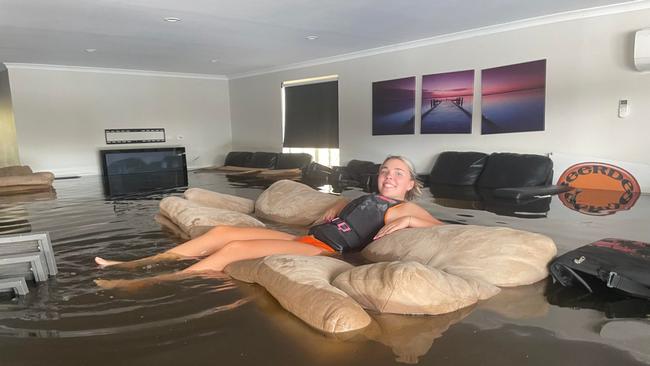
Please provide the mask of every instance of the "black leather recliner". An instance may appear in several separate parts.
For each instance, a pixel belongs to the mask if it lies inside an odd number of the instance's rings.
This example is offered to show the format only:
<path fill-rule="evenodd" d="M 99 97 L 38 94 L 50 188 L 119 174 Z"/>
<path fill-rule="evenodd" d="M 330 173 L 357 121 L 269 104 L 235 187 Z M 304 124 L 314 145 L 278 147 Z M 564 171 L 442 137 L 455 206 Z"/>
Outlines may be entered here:
<path fill-rule="evenodd" d="M 246 166 L 252 157 L 254 153 L 245 151 L 234 151 L 228 153 L 226 157 L 224 165 L 227 166 L 233 166 L 242 167 Z"/>
<path fill-rule="evenodd" d="M 281 153 L 278 157 L 275 169 L 306 169 L 312 161 L 312 155 L 305 153 Z"/>
<path fill-rule="evenodd" d="M 274 169 L 277 163 L 279 153 L 267 152 L 253 152 L 252 156 L 245 166 L 246 167 L 255 168 Z"/>

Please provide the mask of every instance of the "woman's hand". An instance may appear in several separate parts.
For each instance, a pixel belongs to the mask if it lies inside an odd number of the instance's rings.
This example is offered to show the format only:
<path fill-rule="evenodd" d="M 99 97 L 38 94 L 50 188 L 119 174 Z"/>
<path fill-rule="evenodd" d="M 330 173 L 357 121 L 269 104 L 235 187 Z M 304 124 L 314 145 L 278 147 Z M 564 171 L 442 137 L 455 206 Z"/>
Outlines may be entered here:
<path fill-rule="evenodd" d="M 378 239 L 386 235 L 396 231 L 402 229 L 410 227 L 411 221 L 411 216 L 404 216 L 394 220 L 382 227 L 372 240 Z"/>
<path fill-rule="evenodd" d="M 333 207 L 325 211 L 325 212 L 319 219 L 314 222 L 314 224 L 320 224 L 328 222 L 333 220 L 338 214 L 338 210 L 337 210 Z"/>
<path fill-rule="evenodd" d="M 347 199 L 341 199 L 325 211 L 323 215 L 319 219 L 315 221 L 313 225 L 317 225 L 331 221 L 339 215 L 343 208 L 347 205 L 348 201 Z"/>

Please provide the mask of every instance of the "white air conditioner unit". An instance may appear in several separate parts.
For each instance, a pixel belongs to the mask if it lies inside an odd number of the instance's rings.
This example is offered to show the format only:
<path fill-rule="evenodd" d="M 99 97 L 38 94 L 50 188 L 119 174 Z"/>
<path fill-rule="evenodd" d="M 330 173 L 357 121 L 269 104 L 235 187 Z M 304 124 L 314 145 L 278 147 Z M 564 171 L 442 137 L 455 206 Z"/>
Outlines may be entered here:
<path fill-rule="evenodd" d="M 634 63 L 637 70 L 642 71 L 650 71 L 650 29 L 645 29 L 636 32 L 635 38 L 634 49 Z"/>

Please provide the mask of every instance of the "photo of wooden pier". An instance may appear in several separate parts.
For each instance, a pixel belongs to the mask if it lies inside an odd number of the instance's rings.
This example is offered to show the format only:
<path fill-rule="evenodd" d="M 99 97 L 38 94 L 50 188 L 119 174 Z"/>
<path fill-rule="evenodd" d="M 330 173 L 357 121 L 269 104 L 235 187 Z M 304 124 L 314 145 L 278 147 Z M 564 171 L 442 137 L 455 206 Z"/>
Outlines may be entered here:
<path fill-rule="evenodd" d="M 473 95 L 474 75 L 474 70 L 463 71 L 426 75 L 422 78 L 421 134 L 440 134 L 463 133 L 471 133 Z"/>

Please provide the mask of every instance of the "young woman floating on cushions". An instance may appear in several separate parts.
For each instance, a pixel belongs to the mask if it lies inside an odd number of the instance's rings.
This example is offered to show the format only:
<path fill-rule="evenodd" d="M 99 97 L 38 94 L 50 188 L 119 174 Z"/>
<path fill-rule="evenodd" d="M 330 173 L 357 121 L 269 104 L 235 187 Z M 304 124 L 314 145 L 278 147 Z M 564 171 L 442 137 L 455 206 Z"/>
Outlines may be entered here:
<path fill-rule="evenodd" d="M 400 156 L 389 156 L 381 165 L 378 176 L 378 184 L 379 194 L 365 195 L 349 202 L 346 198 L 340 200 L 324 213 L 318 224 L 310 228 L 309 235 L 301 237 L 278 231 L 262 228 L 248 228 L 225 226 L 216 226 L 205 234 L 157 255 L 127 262 L 114 261 L 96 257 L 95 262 L 103 267 L 114 266 L 124 268 L 136 268 L 163 261 L 199 258 L 202 259 L 179 273 L 154 277 L 161 280 L 171 277 L 181 277 L 213 271 L 222 271 L 226 265 L 236 261 L 263 257 L 274 254 L 288 254 L 313 255 L 360 250 L 374 240 L 398 230 L 411 227 L 416 228 L 429 227 L 442 224 L 425 210 L 410 201 L 420 194 L 421 185 L 417 180 L 413 165 L 408 159 Z M 120 286 L 120 281 L 107 281 L 97 280 L 98 284 L 107 287 Z"/>

